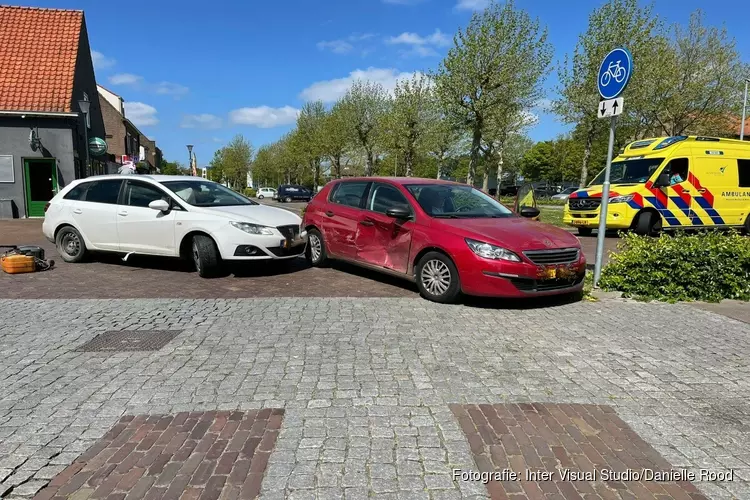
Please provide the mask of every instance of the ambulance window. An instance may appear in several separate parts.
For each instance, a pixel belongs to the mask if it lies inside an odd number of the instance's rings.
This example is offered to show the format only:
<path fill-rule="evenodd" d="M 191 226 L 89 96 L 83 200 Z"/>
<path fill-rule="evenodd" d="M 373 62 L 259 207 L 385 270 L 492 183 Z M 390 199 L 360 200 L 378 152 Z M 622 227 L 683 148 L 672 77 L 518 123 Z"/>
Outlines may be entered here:
<path fill-rule="evenodd" d="M 685 182 L 688 178 L 688 171 L 689 159 L 685 158 L 672 159 L 669 164 L 669 168 L 670 176 L 673 177 L 677 174 Z"/>
<path fill-rule="evenodd" d="M 738 159 L 739 187 L 750 188 L 750 159 Z"/>

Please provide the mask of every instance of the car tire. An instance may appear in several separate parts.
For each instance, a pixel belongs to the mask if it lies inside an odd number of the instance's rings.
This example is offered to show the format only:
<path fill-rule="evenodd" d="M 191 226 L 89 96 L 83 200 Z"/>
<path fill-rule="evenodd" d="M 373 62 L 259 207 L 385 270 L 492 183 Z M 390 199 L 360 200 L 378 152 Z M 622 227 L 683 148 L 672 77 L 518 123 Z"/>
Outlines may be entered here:
<path fill-rule="evenodd" d="M 204 235 L 197 235 L 192 238 L 191 251 L 194 265 L 200 277 L 205 278 L 211 278 L 219 276 L 221 272 L 221 258 L 217 247 L 212 238 Z"/>
<path fill-rule="evenodd" d="M 264 200 L 264 196 L 262 195 L 258 195 L 257 198 L 262 200 L 263 198 Z"/>
<path fill-rule="evenodd" d="M 593 229 L 591 228 L 583 227 L 579 227 L 577 230 L 579 236 L 587 237 L 592 235 Z"/>
<path fill-rule="evenodd" d="M 290 197 L 285 197 L 284 200 L 284 202 L 288 203 L 292 202 L 292 198 Z"/>
<path fill-rule="evenodd" d="M 57 250 L 64 262 L 73 263 L 81 263 L 85 258 L 87 251 L 83 237 L 78 230 L 71 226 L 66 226 L 59 230 L 55 239 Z"/>
<path fill-rule="evenodd" d="M 422 297 L 433 302 L 444 303 L 454 303 L 459 296 L 461 289 L 459 277 L 457 269 L 451 259 L 447 256 L 439 252 L 428 252 L 419 261 L 416 266 L 416 273 L 415 277 L 418 288 Z"/>
<path fill-rule="evenodd" d="M 644 236 L 656 236 L 659 231 L 657 227 L 659 221 L 657 216 L 652 212 L 649 211 L 645 212 L 641 212 L 636 220 L 634 229 L 636 234 Z"/>
<path fill-rule="evenodd" d="M 328 260 L 326 249 L 322 235 L 317 229 L 310 229 L 308 232 L 308 241 L 305 253 L 308 263 L 314 267 L 324 267 Z"/>

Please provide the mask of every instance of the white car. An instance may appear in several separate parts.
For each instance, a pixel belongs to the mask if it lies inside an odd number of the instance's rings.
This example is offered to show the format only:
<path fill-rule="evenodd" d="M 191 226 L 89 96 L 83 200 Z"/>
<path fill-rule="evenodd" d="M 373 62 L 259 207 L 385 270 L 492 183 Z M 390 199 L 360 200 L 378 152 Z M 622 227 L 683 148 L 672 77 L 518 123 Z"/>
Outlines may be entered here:
<path fill-rule="evenodd" d="M 578 187 L 569 187 L 558 193 L 556 194 L 552 196 L 551 195 L 551 199 L 558 200 L 567 200 L 571 194 L 579 189 Z"/>
<path fill-rule="evenodd" d="M 62 259 L 68 262 L 81 262 L 88 251 L 102 251 L 137 254 L 179 257 L 193 261 L 200 276 L 211 277 L 219 274 L 222 261 L 242 261 L 292 259 L 304 253 L 308 235 L 300 227 L 301 217 L 289 211 L 259 204 L 219 184 L 202 178 L 185 176 L 103 175 L 73 181 L 52 198 L 45 209 L 43 232 L 46 238 L 55 243 Z"/>
<path fill-rule="evenodd" d="M 264 187 L 263 188 L 259 188 L 256 195 L 258 199 L 263 199 L 267 197 L 272 199 L 276 199 L 277 195 L 277 190 L 272 188 Z"/>

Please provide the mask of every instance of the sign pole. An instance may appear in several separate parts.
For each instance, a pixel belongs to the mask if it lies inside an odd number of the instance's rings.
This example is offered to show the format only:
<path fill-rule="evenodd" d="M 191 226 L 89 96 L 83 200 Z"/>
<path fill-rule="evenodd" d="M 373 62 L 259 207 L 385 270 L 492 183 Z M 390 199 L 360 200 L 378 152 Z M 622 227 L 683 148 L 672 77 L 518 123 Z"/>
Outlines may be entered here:
<path fill-rule="evenodd" d="M 602 195 L 600 209 L 600 216 L 597 238 L 594 278 L 594 287 L 597 288 L 601 275 L 604 249 L 604 245 L 606 234 L 606 223 L 608 204 L 610 189 L 610 182 L 611 166 L 613 154 L 616 123 L 616 116 L 612 116 L 610 122 L 610 128 L 608 148 L 605 176 L 602 188 Z"/>

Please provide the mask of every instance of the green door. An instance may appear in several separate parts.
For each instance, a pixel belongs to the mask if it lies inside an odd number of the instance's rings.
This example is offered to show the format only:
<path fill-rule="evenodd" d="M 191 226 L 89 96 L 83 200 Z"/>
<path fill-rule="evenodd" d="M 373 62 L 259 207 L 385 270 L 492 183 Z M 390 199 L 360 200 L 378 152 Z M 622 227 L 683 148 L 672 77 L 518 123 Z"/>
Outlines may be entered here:
<path fill-rule="evenodd" d="M 55 194 L 57 190 L 56 159 L 24 159 L 25 188 L 27 213 L 28 217 L 43 217 L 45 205 Z"/>

